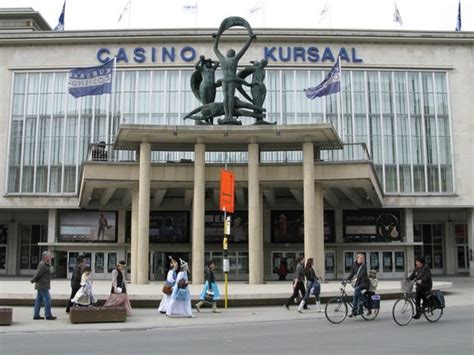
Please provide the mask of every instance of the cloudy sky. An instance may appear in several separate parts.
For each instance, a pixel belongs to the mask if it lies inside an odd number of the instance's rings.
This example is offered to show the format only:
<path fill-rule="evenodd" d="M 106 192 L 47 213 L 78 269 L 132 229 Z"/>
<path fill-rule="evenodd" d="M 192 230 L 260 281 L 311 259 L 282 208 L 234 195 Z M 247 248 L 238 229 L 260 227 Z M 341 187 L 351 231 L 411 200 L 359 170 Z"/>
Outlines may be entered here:
<path fill-rule="evenodd" d="M 459 0 L 395 0 L 403 22 L 403 27 L 393 21 L 394 0 L 211 0 L 67 0 L 65 30 L 121 29 L 132 28 L 185 28 L 189 27 L 212 28 L 218 27 L 222 19 L 228 16 L 241 16 L 247 19 L 254 28 L 264 27 L 275 28 L 326 28 L 408 30 L 451 31 L 455 29 Z M 40 12 L 52 27 L 56 26 L 64 0 L 0 0 L 0 7 L 31 7 Z M 474 31 L 474 0 L 461 0 L 462 12 L 462 31 Z M 185 10 L 186 5 L 193 7 L 197 3 L 197 11 L 193 9 Z M 327 3 L 328 11 L 324 11 Z M 122 13 L 122 20 L 118 21 Z"/>

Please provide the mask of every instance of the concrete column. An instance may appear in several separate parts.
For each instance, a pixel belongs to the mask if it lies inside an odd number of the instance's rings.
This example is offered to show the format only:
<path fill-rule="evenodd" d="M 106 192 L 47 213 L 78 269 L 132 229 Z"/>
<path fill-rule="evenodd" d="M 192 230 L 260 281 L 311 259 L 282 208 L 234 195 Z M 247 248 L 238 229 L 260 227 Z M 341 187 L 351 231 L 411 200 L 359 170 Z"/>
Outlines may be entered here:
<path fill-rule="evenodd" d="M 205 207 L 205 144 L 202 143 L 202 139 L 198 141 L 195 145 L 194 180 L 193 209 L 192 232 L 192 278 L 193 284 L 199 284 L 204 283 L 204 256 L 205 248 L 204 229 Z"/>
<path fill-rule="evenodd" d="M 468 209 L 468 243 L 468 249 L 469 256 L 468 254 L 469 262 L 469 268 L 470 276 L 474 278 L 474 259 L 473 261 L 474 255 L 474 230 L 473 232 L 474 224 L 474 208 L 469 208 L 471 209 Z"/>
<path fill-rule="evenodd" d="M 304 205 L 304 249 L 305 259 L 313 258 L 315 262 L 315 270 L 317 275 L 324 278 L 325 273 L 324 234 L 324 213 L 323 190 L 321 184 L 315 184 L 314 163 L 314 146 L 312 142 L 305 142 L 303 145 L 303 183 Z"/>
<path fill-rule="evenodd" d="M 124 210 L 119 210 L 118 213 L 118 218 L 117 231 L 118 231 L 117 235 L 118 235 L 117 241 L 120 245 L 121 244 L 125 243 L 126 222 L 126 211 Z M 126 259 L 125 257 L 124 260 Z"/>
<path fill-rule="evenodd" d="M 149 277 L 149 227 L 150 205 L 150 173 L 151 145 L 145 141 L 140 144 L 139 184 L 138 201 L 138 261 L 137 284 L 147 284 Z"/>
<path fill-rule="evenodd" d="M 264 272 L 263 265 L 264 258 L 263 249 L 263 236 L 261 226 L 261 195 L 259 183 L 259 146 L 253 138 L 248 146 L 248 212 L 249 248 L 249 284 L 262 284 Z"/>
<path fill-rule="evenodd" d="M 405 225 L 404 232 L 407 243 L 414 243 L 414 239 L 413 216 L 413 209 L 408 208 L 404 210 L 405 214 Z M 406 273 L 414 269 L 415 264 L 414 257 L 415 257 L 414 252 L 414 246 L 407 246 L 406 251 Z"/>
<path fill-rule="evenodd" d="M 138 272 L 138 213 L 139 197 L 139 193 L 138 188 L 132 188 L 131 221 L 131 282 L 135 285 L 138 281 L 138 276 L 137 278 Z"/>
<path fill-rule="evenodd" d="M 55 243 L 56 238 L 58 221 L 57 220 L 57 210 L 55 209 L 49 209 L 48 212 L 48 229 L 47 242 L 50 243 Z"/>

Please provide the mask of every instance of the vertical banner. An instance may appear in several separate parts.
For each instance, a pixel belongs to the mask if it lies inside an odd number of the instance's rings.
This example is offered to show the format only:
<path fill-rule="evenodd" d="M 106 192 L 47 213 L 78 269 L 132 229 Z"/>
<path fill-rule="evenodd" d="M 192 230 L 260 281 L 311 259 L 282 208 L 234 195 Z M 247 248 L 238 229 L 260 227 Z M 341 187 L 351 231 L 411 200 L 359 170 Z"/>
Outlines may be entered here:
<path fill-rule="evenodd" d="M 220 174 L 220 205 L 219 209 L 228 213 L 234 213 L 234 190 L 235 178 L 233 172 L 229 171 L 230 170 L 221 169 Z"/>

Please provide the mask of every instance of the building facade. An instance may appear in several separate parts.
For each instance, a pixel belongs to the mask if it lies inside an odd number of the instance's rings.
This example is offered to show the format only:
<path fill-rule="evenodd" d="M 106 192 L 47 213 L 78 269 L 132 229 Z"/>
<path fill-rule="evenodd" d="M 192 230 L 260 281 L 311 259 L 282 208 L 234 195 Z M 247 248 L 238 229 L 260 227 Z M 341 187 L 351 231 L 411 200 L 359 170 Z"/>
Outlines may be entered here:
<path fill-rule="evenodd" d="M 19 275 L 34 273 L 42 250 L 54 250 L 56 277 L 67 277 L 79 253 L 88 257 L 97 278 L 107 278 L 119 259 L 126 259 L 134 282 L 164 278 L 167 256 L 172 253 L 192 261 L 193 278 L 199 281 L 205 260 L 212 258 L 222 272 L 222 213 L 218 211 L 219 169 L 225 165 L 236 173 L 236 204 L 229 247 L 230 279 L 256 283 L 279 278 L 278 271 L 284 257 L 290 278 L 297 255 L 315 255 L 328 280 L 345 277 L 359 252 L 365 253 L 370 266 L 383 278 L 402 278 L 413 266 L 414 255 L 425 255 L 436 274 L 474 274 L 472 262 L 474 208 L 473 163 L 474 104 L 472 67 L 474 33 L 315 30 L 255 30 L 258 37 L 240 62 L 243 68 L 250 60 L 266 59 L 267 120 L 278 124 L 264 128 L 253 126 L 253 119 L 242 117 L 243 127 L 198 126 L 182 117 L 200 104 L 194 97 L 189 84 L 195 63 L 201 54 L 214 59 L 212 30 L 169 30 L 54 32 L 0 32 L 0 189 L 0 274 Z M 101 64 L 116 55 L 117 64 L 112 94 L 74 99 L 68 92 L 68 69 Z M 306 98 L 302 89 L 319 84 L 339 55 L 342 62 L 342 93 L 312 100 Z M 225 47 L 240 49 L 246 34 L 237 30 L 227 37 Z"/>

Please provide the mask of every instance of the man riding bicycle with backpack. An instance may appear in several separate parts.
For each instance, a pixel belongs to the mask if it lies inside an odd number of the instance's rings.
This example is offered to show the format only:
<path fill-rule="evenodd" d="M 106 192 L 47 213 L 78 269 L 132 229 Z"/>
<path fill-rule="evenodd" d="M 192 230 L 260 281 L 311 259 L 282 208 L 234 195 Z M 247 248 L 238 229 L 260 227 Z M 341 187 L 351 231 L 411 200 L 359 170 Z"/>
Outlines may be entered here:
<path fill-rule="evenodd" d="M 424 294 L 432 290 L 432 282 L 431 271 L 428 265 L 427 265 L 423 256 L 417 256 L 415 259 L 415 263 L 416 267 L 408 278 L 409 281 L 415 281 L 416 289 L 416 294 L 415 298 L 416 302 L 416 313 L 413 318 L 415 319 L 419 319 L 421 315 L 422 311 L 421 304 L 421 299 L 423 299 L 423 307 L 427 306 L 427 300 Z"/>

